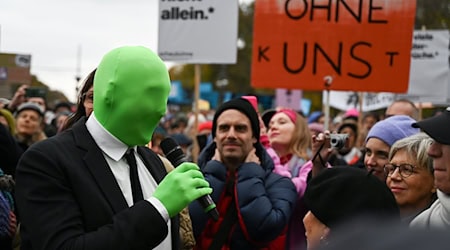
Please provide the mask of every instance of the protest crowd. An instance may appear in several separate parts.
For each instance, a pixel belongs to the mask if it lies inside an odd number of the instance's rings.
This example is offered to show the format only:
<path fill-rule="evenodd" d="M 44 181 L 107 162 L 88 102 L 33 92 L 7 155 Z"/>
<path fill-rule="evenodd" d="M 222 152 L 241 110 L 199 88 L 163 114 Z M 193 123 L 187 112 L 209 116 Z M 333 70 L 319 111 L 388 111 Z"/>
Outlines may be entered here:
<path fill-rule="evenodd" d="M 19 87 L 13 96 L 3 98 L 0 113 L 3 163 L 0 174 L 0 223 L 1 249 L 63 249 L 67 247 L 78 249 L 149 249 L 154 247 L 166 249 L 338 249 L 346 235 L 357 227 L 364 231 L 399 228 L 400 238 L 413 237 L 415 230 L 437 231 L 449 229 L 450 161 L 450 138 L 446 130 L 450 122 L 450 110 L 443 110 L 426 119 L 418 120 L 418 110 L 414 103 L 404 99 L 394 101 L 382 115 L 372 112 L 364 113 L 351 109 L 329 118 L 330 129 L 324 129 L 324 112 L 316 111 L 307 116 L 300 111 L 285 107 L 261 110 L 254 97 L 242 96 L 226 101 L 215 110 L 211 109 L 208 102 L 202 100 L 199 112 L 183 112 L 167 109 L 168 75 L 164 70 L 147 74 L 124 64 L 123 77 L 119 76 L 118 85 L 128 80 L 128 71 L 142 73 L 142 89 L 149 88 L 156 96 L 147 103 L 138 103 L 128 96 L 137 94 L 111 90 L 107 80 L 111 75 L 108 60 L 115 60 L 113 51 L 84 80 L 77 104 L 60 103 L 52 110 L 47 107 L 45 95 L 26 96 L 27 85 Z M 185 163 L 175 166 L 167 160 L 160 144 L 168 137 L 172 138 L 182 151 Z M 138 191 L 134 190 L 130 160 L 123 161 L 117 151 L 121 148 L 126 153 L 130 147 L 140 159 L 138 164 Z M 202 194 L 210 194 L 218 212 L 218 218 L 210 218 L 198 202 L 191 202 Z M 125 119 L 137 123 L 143 114 L 134 112 L 140 104 L 142 110 L 153 105 L 143 123 L 133 129 L 142 129 L 147 135 L 135 138 Z M 92 185 L 97 184 L 103 192 L 119 192 L 109 205 Z M 86 169 L 111 182 L 78 179 L 80 175 L 87 175 Z M 143 174 L 146 163 L 163 166 L 159 173 Z M 377 241 L 363 238 L 351 244 L 363 247 Z M 135 60 L 134 47 L 118 48 L 130 53 L 130 59 Z M 138 46 L 153 60 L 160 60 L 151 51 Z M 138 220 L 155 221 L 153 225 L 141 225 Z M 434 241 L 437 248 L 449 240 Z M 115 243 L 108 242 L 109 236 L 118 237 Z M 111 104 L 109 98 L 116 94 L 115 101 L 120 103 Z M 123 175 L 130 176 L 131 181 L 124 180 Z M 154 210 L 144 214 L 143 209 Z"/>
<path fill-rule="evenodd" d="M 48 93 L 34 86 L 17 84 L 11 96 L 0 96 L 0 250 L 113 249 L 235 250 L 248 249 L 278 250 L 365 249 L 450 249 L 450 132 L 450 107 L 437 106 L 423 118 L 422 107 L 406 97 L 395 97 L 392 102 L 372 111 L 363 111 L 362 105 L 330 113 L 330 104 L 326 103 L 316 111 L 274 104 L 266 109 L 258 99 L 257 92 L 224 97 L 214 105 L 196 95 L 188 105 L 168 103 L 173 84 L 163 57 L 174 56 L 170 52 L 158 53 L 144 46 L 124 45 L 108 51 L 81 81 L 75 103 L 60 101 L 49 103 Z M 353 62 L 347 75 L 360 84 L 372 71 L 372 63 L 359 57 L 360 49 L 378 50 L 378 46 L 362 41 L 354 43 L 349 52 Z M 210 7 L 207 13 L 192 7 L 188 10 L 167 7 L 162 16 L 165 22 L 184 19 L 197 22 L 213 19 L 215 9 Z M 261 45 L 259 49 L 260 68 L 253 68 L 253 73 L 259 70 L 259 81 L 276 79 L 280 76 L 268 70 L 276 59 L 269 48 Z M 360 11 L 368 11 L 368 25 L 389 25 L 380 12 L 384 9 L 371 2 L 366 7 L 360 0 Z M 321 54 L 341 74 L 341 58 L 335 66 L 320 41 L 313 45 L 314 56 L 313 76 L 320 61 L 316 57 Z M 335 29 L 346 19 L 344 14 L 338 15 L 344 8 L 362 25 L 365 19 L 359 19 L 345 1 L 336 1 Z M 286 2 L 284 8 L 291 24 L 301 21 L 309 7 L 305 0 L 305 13 L 299 15 L 295 11 L 298 4 Z M 290 69 L 289 77 L 300 73 L 305 65 L 295 70 L 292 64 L 297 55 L 288 60 L 283 57 L 285 69 Z M 385 70 L 390 73 L 399 53 L 383 50 L 392 63 Z M 368 67 L 367 76 L 352 68 L 359 63 Z M 298 46 L 284 41 L 284 56 Z M 326 92 L 335 76 L 328 75 L 324 77 Z M 379 58 L 370 51 L 375 71 Z M 266 18 L 262 26 L 277 23 L 275 19 Z M 310 11 L 328 9 L 313 3 Z M 323 19 L 311 14 L 309 22 Z M 159 1 L 166 5 L 184 1 Z M 180 49 L 178 56 L 190 56 Z M 308 43 L 303 46 L 306 59 Z M 409 40 L 398 34 L 399 40 Z M 269 36 L 259 36 L 260 41 Z"/>

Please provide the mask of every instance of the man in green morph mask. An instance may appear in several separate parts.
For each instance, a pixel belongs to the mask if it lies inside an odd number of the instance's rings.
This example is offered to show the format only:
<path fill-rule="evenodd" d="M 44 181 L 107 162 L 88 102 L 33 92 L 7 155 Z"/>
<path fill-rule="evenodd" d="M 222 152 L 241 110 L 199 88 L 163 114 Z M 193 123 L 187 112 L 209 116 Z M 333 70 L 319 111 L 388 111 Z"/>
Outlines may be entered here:
<path fill-rule="evenodd" d="M 157 55 L 148 49 L 138 46 L 117 48 L 106 54 L 99 65 L 94 80 L 94 112 L 87 118 L 81 119 L 70 130 L 35 145 L 26 152 L 19 163 L 16 176 L 16 196 L 21 222 L 22 249 L 179 249 L 178 213 L 192 201 L 213 191 L 195 163 L 183 163 L 168 174 L 158 156 L 143 145 L 149 142 L 157 124 L 166 111 L 166 106 L 170 88 L 170 82 L 166 66 Z"/>

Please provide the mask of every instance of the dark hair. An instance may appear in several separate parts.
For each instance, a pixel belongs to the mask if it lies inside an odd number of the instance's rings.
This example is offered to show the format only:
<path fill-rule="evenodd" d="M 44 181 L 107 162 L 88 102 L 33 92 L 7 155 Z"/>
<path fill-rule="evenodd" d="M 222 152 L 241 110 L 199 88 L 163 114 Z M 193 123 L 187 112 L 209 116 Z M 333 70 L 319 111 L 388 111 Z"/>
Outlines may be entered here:
<path fill-rule="evenodd" d="M 73 124 L 86 115 L 84 104 L 85 97 L 87 92 L 93 85 L 96 69 L 94 69 L 87 77 L 84 81 L 83 86 L 80 91 L 78 95 L 78 98 L 76 110 L 67 120 L 67 121 L 62 128 L 61 131 L 63 131 L 73 126 Z"/>
<path fill-rule="evenodd" d="M 377 113 L 373 112 L 367 112 L 369 113 L 365 113 L 362 119 L 363 120 L 364 120 L 369 117 L 371 117 L 375 119 L 376 121 L 380 121 L 380 117 Z"/>

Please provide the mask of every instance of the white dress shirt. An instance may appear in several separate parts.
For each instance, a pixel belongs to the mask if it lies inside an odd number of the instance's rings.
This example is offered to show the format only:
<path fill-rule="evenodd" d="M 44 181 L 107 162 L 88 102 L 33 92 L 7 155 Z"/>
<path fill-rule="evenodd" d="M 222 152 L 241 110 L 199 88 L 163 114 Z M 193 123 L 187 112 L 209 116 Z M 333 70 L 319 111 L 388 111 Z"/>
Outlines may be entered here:
<path fill-rule="evenodd" d="M 89 117 L 86 123 L 87 129 L 96 143 L 102 151 L 103 155 L 109 166 L 130 208 L 133 204 L 133 200 L 128 163 L 124 157 L 129 148 L 129 147 L 107 131 L 97 120 L 93 112 Z M 162 203 L 152 195 L 158 185 L 138 154 L 135 145 L 134 150 L 138 171 L 139 179 L 144 199 L 152 204 L 156 208 L 167 223 L 169 231 L 168 236 L 155 249 L 171 249 L 171 227 L 168 212 Z"/>

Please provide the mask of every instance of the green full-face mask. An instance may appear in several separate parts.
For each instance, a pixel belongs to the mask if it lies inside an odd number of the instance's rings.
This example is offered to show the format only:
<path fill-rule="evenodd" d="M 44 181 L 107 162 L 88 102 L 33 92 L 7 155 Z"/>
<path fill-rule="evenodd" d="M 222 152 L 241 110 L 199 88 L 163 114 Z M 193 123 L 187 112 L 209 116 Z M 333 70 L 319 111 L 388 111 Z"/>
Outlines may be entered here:
<path fill-rule="evenodd" d="M 170 90 L 170 81 L 167 69 L 164 63 L 157 55 L 147 48 L 139 46 L 128 46 L 118 48 L 111 51 L 104 56 L 97 69 L 94 80 L 94 114 L 100 124 L 112 134 L 128 146 L 143 145 L 147 144 L 150 140 L 154 130 L 163 115 L 165 114 L 168 97 Z"/>

